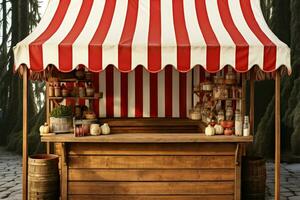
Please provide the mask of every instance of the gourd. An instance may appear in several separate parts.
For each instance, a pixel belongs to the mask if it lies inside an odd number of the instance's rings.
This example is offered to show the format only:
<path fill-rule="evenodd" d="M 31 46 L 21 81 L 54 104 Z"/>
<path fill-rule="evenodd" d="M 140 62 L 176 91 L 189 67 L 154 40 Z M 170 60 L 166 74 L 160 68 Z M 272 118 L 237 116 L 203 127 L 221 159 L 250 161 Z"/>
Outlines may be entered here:
<path fill-rule="evenodd" d="M 110 128 L 107 123 L 104 123 L 101 127 L 101 131 L 103 135 L 107 135 L 110 134 Z"/>
<path fill-rule="evenodd" d="M 101 134 L 101 130 L 99 124 L 91 124 L 90 129 L 90 134 L 94 136 L 100 135 Z"/>
<path fill-rule="evenodd" d="M 217 124 L 214 126 L 215 132 L 215 134 L 218 135 L 222 135 L 224 133 L 224 129 L 221 125 Z"/>
<path fill-rule="evenodd" d="M 39 130 L 41 135 L 45 134 L 49 134 L 49 127 L 47 123 L 45 123 L 45 124 L 40 126 Z"/>
<path fill-rule="evenodd" d="M 209 124 L 205 129 L 205 135 L 207 136 L 211 136 L 215 135 L 215 129 Z"/>

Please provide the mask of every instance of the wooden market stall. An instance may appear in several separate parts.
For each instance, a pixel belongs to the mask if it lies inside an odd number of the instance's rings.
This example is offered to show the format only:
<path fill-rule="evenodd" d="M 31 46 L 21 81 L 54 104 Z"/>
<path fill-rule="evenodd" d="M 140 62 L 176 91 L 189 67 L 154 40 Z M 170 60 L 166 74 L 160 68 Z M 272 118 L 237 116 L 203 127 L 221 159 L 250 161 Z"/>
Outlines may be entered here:
<path fill-rule="evenodd" d="M 275 110 L 276 157 L 275 184 L 276 200 L 280 197 L 280 75 L 284 65 L 290 72 L 290 50 L 270 31 L 261 13 L 259 0 L 243 0 L 239 1 L 223 0 L 178 0 L 127 0 L 51 0 L 44 16 L 34 32 L 17 44 L 14 50 L 16 67 L 23 76 L 24 85 L 23 146 L 23 199 L 27 199 L 27 81 L 33 74 L 46 82 L 46 91 L 47 121 L 50 126 L 50 133 L 41 136 L 41 141 L 47 143 L 47 152 L 59 155 L 61 199 L 241 199 L 241 158 L 244 152 L 245 144 L 253 142 L 254 95 L 254 80 L 262 75 L 267 76 L 275 75 Z M 53 120 L 63 112 L 71 112 L 72 117 L 61 123 L 69 126 L 56 126 L 58 122 Z M 110 129 L 103 125 L 102 135 L 92 136 L 92 125 L 108 124 Z M 246 96 L 246 80 L 250 83 L 250 97 Z M 245 111 L 246 98 L 250 101 L 250 112 Z M 87 129 L 85 122 L 92 119 Z M 248 114 L 250 119 L 250 128 L 248 122 Z"/>

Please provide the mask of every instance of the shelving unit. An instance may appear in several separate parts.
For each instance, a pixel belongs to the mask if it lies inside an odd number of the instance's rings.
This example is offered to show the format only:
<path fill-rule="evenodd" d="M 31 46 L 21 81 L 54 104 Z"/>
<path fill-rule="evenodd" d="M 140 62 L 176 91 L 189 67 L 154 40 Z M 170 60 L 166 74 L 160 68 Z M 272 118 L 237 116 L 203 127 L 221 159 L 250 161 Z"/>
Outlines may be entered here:
<path fill-rule="evenodd" d="M 91 97 L 87 96 L 82 97 L 78 96 L 58 96 L 60 97 L 52 96 L 50 98 L 48 90 L 50 82 L 51 83 L 60 83 L 58 84 L 65 83 L 75 83 L 73 84 L 80 83 L 89 83 L 93 81 L 89 79 L 85 79 L 67 78 L 59 78 L 58 80 L 47 82 L 46 87 L 46 91 L 47 91 L 46 95 L 47 95 L 46 101 L 47 109 L 47 113 L 51 113 L 51 110 L 55 107 L 59 105 L 65 100 L 75 100 L 77 104 L 81 99 L 90 101 L 89 102 L 90 107 L 92 106 L 92 102 L 95 100 L 98 100 L 104 97 L 102 92 L 96 92 L 100 94 L 99 95 L 98 97 L 92 96 Z M 49 119 L 50 117 L 51 116 L 47 115 L 47 120 L 49 124 Z"/>
<path fill-rule="evenodd" d="M 216 116 L 217 114 L 215 109 L 216 109 L 217 104 L 221 104 L 223 108 L 224 107 L 224 102 L 227 101 L 231 101 L 233 105 L 233 103 L 235 103 L 235 107 L 239 109 L 243 114 L 243 108 L 239 105 L 242 105 L 243 97 L 243 82 L 236 81 L 236 83 L 234 84 L 225 84 L 227 83 L 221 84 L 215 84 L 211 82 L 212 86 L 212 90 L 202 90 L 203 85 L 200 84 L 199 86 L 193 88 L 193 94 L 198 96 L 200 104 L 202 104 L 201 108 L 207 108 L 212 114 L 213 112 Z M 220 87 L 221 93 L 221 97 L 217 98 L 215 98 L 214 91 L 215 87 Z M 225 97 L 224 92 L 221 90 L 227 90 L 226 96 L 231 96 L 226 98 Z M 203 105 L 209 102 L 211 106 L 205 106 Z M 224 114 L 225 112 L 225 108 L 222 109 L 224 109 Z M 205 83 L 208 84 L 210 83 Z"/>
<path fill-rule="evenodd" d="M 75 97 L 71 96 L 63 97 L 49 97 L 49 100 L 56 100 L 71 99 L 76 99 L 74 100 L 81 99 L 85 99 L 94 100 L 101 99 L 103 95 L 103 93 L 100 93 L 99 97 Z"/>

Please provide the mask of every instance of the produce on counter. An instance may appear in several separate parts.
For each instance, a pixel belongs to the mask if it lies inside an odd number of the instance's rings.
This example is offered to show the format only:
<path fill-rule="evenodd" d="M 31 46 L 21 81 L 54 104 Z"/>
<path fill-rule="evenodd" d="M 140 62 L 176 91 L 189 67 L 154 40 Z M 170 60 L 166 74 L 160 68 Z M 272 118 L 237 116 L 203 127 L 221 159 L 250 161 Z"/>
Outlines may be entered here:
<path fill-rule="evenodd" d="M 48 124 L 46 123 L 43 124 L 45 125 L 41 125 L 39 129 L 40 133 L 40 135 L 45 135 L 49 134 L 49 130 L 50 132 Z"/>
<path fill-rule="evenodd" d="M 101 134 L 101 129 L 99 124 L 91 124 L 90 129 L 90 134 L 94 136 L 97 136 Z"/>
<path fill-rule="evenodd" d="M 224 134 L 224 129 L 221 125 L 217 124 L 214 126 L 215 132 L 216 135 L 220 135 Z"/>
<path fill-rule="evenodd" d="M 215 131 L 214 127 L 209 124 L 205 129 L 205 135 L 207 136 L 211 136 L 215 135 Z"/>
<path fill-rule="evenodd" d="M 108 124 L 106 123 L 104 123 L 101 127 L 101 131 L 103 135 L 107 135 L 110 134 L 110 128 Z"/>

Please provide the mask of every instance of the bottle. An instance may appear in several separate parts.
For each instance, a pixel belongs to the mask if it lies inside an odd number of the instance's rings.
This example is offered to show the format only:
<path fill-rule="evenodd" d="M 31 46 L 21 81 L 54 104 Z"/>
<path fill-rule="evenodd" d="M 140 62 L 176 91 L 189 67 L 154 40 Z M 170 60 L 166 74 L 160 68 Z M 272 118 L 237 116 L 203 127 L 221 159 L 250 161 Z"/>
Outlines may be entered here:
<path fill-rule="evenodd" d="M 244 117 L 243 132 L 243 136 L 249 136 L 250 134 L 250 130 L 249 117 L 247 116 Z"/>
<path fill-rule="evenodd" d="M 242 136 L 243 134 L 243 126 L 242 121 L 241 114 L 239 110 L 236 110 L 235 115 L 235 135 L 238 136 Z"/>

